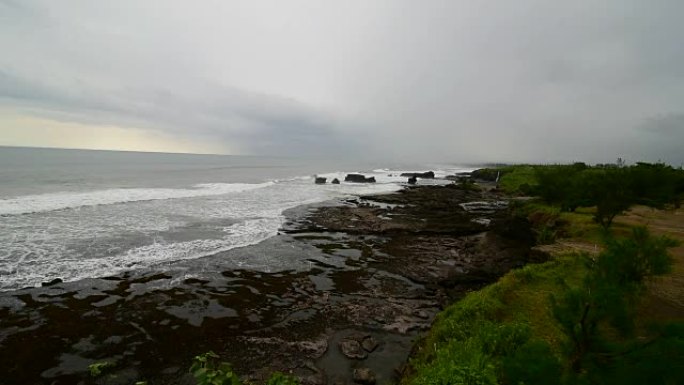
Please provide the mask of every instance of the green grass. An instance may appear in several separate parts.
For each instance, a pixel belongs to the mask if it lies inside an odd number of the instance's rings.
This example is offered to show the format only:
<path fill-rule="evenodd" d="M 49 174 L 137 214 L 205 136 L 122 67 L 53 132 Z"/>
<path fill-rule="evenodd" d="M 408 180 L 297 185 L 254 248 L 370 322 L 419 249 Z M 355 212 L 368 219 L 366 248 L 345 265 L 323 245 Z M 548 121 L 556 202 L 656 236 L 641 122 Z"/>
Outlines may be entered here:
<path fill-rule="evenodd" d="M 562 347 L 566 338 L 551 312 L 550 294 L 561 291 L 565 284 L 578 284 L 586 273 L 584 258 L 576 254 L 567 254 L 542 264 L 526 266 L 511 272 L 494 284 L 468 295 L 439 314 L 429 334 L 422 343 L 418 352 L 410 362 L 412 370 L 411 375 L 403 379 L 403 384 L 496 384 L 510 375 L 509 361 L 528 347 L 538 347 L 550 365 L 560 361 Z"/>
<path fill-rule="evenodd" d="M 638 237 L 635 229 L 627 225 L 616 224 L 612 228 L 613 238 L 608 238 L 604 230 L 593 221 L 594 208 L 581 208 L 573 212 L 562 212 L 557 208 L 534 201 L 527 201 L 513 206 L 514 214 L 528 218 L 534 230 L 547 229 L 581 244 L 607 245 L 599 256 L 569 252 L 557 247 L 551 248 L 557 254 L 545 263 L 527 266 L 511 271 L 495 283 L 468 295 L 439 314 L 427 336 L 418 344 L 401 384 L 408 385 L 451 384 L 577 384 L 603 384 L 616 383 L 634 384 L 647 382 L 661 384 L 684 383 L 684 346 L 684 323 L 666 323 L 655 325 L 649 342 L 621 332 L 620 325 L 630 325 L 632 311 L 631 283 L 605 287 L 606 278 L 596 272 L 615 272 L 615 276 L 632 271 L 628 256 L 639 257 L 657 251 L 653 246 L 667 241 L 654 238 L 643 244 L 632 242 Z M 592 318 L 598 327 L 587 340 L 577 340 L 578 330 L 590 330 L 584 322 L 590 304 Z M 573 299 L 580 294 L 589 296 L 581 298 L 578 309 Z M 660 370 L 667 367 L 680 368 L 669 372 Z M 599 296 L 601 287 L 607 296 Z M 635 262 L 634 266 L 643 266 L 642 262 Z M 604 298 L 611 298 L 610 302 L 602 302 Z M 584 345 L 589 350 L 577 349 Z"/>
<path fill-rule="evenodd" d="M 528 190 L 537 184 L 535 173 L 535 166 L 525 165 L 521 165 L 517 166 L 507 166 L 502 169 L 502 175 L 499 182 L 500 187 L 506 192 L 512 194 L 525 194 L 526 187 L 524 187 L 526 184 Z"/>

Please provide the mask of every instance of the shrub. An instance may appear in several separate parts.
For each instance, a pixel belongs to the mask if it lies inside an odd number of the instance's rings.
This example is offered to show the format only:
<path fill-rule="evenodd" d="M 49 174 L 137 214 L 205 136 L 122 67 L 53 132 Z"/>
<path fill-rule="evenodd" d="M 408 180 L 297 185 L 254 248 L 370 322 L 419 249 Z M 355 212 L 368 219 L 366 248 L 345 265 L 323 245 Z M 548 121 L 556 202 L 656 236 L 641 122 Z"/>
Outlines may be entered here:
<path fill-rule="evenodd" d="M 199 385 L 241 385 L 241 382 L 236 374 L 232 370 L 231 365 L 225 362 L 217 363 L 218 355 L 211 351 L 197 356 L 193 359 L 193 363 L 190 370 Z"/>
<path fill-rule="evenodd" d="M 211 351 L 194 357 L 190 371 L 197 381 L 198 385 L 242 385 L 238 375 L 234 373 L 229 363 L 225 362 L 218 362 L 219 356 Z M 276 372 L 267 380 L 266 385 L 298 385 L 300 384 L 297 378 L 283 374 L 284 373 Z"/>
<path fill-rule="evenodd" d="M 104 373 L 106 371 L 114 367 L 114 363 L 107 361 L 100 361 L 102 362 L 97 362 L 92 364 L 88 366 L 88 370 L 91 376 L 94 377 L 98 377 Z"/>
<path fill-rule="evenodd" d="M 551 350 L 548 343 L 542 340 L 537 339 L 529 341 L 523 345 L 512 354 L 503 358 L 502 366 L 503 372 L 502 376 L 506 384 L 516 385 L 520 384 L 529 385 L 545 385 L 555 381 L 557 384 L 562 376 L 562 366 Z"/>

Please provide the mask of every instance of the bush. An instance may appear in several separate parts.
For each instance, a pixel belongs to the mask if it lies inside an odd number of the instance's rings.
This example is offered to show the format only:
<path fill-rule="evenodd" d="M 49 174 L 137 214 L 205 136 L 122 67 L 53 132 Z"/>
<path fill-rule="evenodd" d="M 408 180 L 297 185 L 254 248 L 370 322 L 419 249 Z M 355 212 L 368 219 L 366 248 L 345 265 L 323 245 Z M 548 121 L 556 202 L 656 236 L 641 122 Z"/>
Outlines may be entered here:
<path fill-rule="evenodd" d="M 193 363 L 190 370 L 199 385 L 241 385 L 241 382 L 236 374 L 232 370 L 231 365 L 225 362 L 218 363 L 217 360 L 220 357 L 211 351 L 197 356 L 193 359 Z"/>
<path fill-rule="evenodd" d="M 211 351 L 194 357 L 190 371 L 193 375 L 199 385 L 242 385 L 238 375 L 234 373 L 229 363 L 225 362 L 218 362 L 219 356 Z M 279 372 L 274 372 L 265 385 L 299 385 L 299 381 L 295 377 L 289 376 Z"/>
<path fill-rule="evenodd" d="M 562 377 L 562 366 L 551 350 L 549 344 L 542 340 L 535 339 L 529 341 L 523 345 L 511 355 L 504 357 L 502 365 L 504 382 L 508 384 L 541 385 L 545 385 L 555 381 L 557 384 Z"/>

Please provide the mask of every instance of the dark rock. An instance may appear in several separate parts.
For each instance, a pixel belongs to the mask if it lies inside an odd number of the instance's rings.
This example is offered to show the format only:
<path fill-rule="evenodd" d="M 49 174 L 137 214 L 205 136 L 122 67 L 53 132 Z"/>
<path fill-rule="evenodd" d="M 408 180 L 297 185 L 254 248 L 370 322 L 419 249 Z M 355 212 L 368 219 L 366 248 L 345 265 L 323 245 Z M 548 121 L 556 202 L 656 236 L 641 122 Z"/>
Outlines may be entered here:
<path fill-rule="evenodd" d="M 326 182 L 327 178 L 323 177 L 315 177 L 315 184 L 325 184 Z"/>
<path fill-rule="evenodd" d="M 353 339 L 346 338 L 339 341 L 339 347 L 341 351 L 347 358 L 356 359 L 364 359 L 368 356 L 366 352 L 358 341 Z"/>
<path fill-rule="evenodd" d="M 459 206 L 464 210 L 469 213 L 480 214 L 491 214 L 508 207 L 508 202 L 504 201 L 474 201 L 470 202 L 460 203 Z"/>
<path fill-rule="evenodd" d="M 361 174 L 347 174 L 345 178 L 346 183 L 347 182 L 362 183 L 375 183 L 376 181 L 374 177 L 367 177 Z"/>
<path fill-rule="evenodd" d="M 368 336 L 369 337 L 364 338 L 361 344 L 364 350 L 368 352 L 368 353 L 372 353 L 379 345 L 378 341 L 372 337 Z"/>
<path fill-rule="evenodd" d="M 354 369 L 353 374 L 353 379 L 356 383 L 364 385 L 374 385 L 376 382 L 375 374 L 368 368 L 362 367 L 364 368 L 360 368 Z"/>
<path fill-rule="evenodd" d="M 331 183 L 334 184 L 340 184 L 340 181 L 336 178 L 334 178 Z"/>
<path fill-rule="evenodd" d="M 420 311 L 415 312 L 415 314 L 418 318 L 425 319 L 429 319 L 430 317 L 430 316 L 427 312 L 423 310 L 418 310 Z"/>
<path fill-rule="evenodd" d="M 63 282 L 64 281 L 60 278 L 56 278 L 52 280 L 47 282 L 43 282 L 41 285 L 41 286 L 46 287 L 52 286 Z"/>
<path fill-rule="evenodd" d="M 434 179 L 435 175 L 433 171 L 427 171 L 429 172 L 417 173 L 402 173 L 401 176 L 404 177 L 414 177 L 419 178 Z"/>
<path fill-rule="evenodd" d="M 486 181 L 490 182 L 494 182 L 498 180 L 506 172 L 498 169 L 492 168 L 486 168 L 482 169 L 478 169 L 471 172 L 470 175 L 471 179 Z"/>
<path fill-rule="evenodd" d="M 415 183 L 416 185 L 417 180 L 418 179 L 414 176 L 412 176 L 408 178 L 408 184 L 414 185 Z"/>

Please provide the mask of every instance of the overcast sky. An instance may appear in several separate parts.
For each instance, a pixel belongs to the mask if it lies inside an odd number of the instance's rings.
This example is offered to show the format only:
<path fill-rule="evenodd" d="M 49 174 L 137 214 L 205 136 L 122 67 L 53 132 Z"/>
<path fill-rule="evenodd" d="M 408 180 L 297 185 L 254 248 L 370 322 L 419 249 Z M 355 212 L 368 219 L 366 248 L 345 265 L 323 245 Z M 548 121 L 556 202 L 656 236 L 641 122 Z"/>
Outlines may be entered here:
<path fill-rule="evenodd" d="M 684 0 L 587 0 L 353 1 L 192 1 L 58 1 L 0 0 L 0 145 L 44 146 L 242 154 L 370 157 L 380 159 L 467 162 L 494 161 L 564 161 L 663 160 L 680 166 L 684 159 Z"/>

